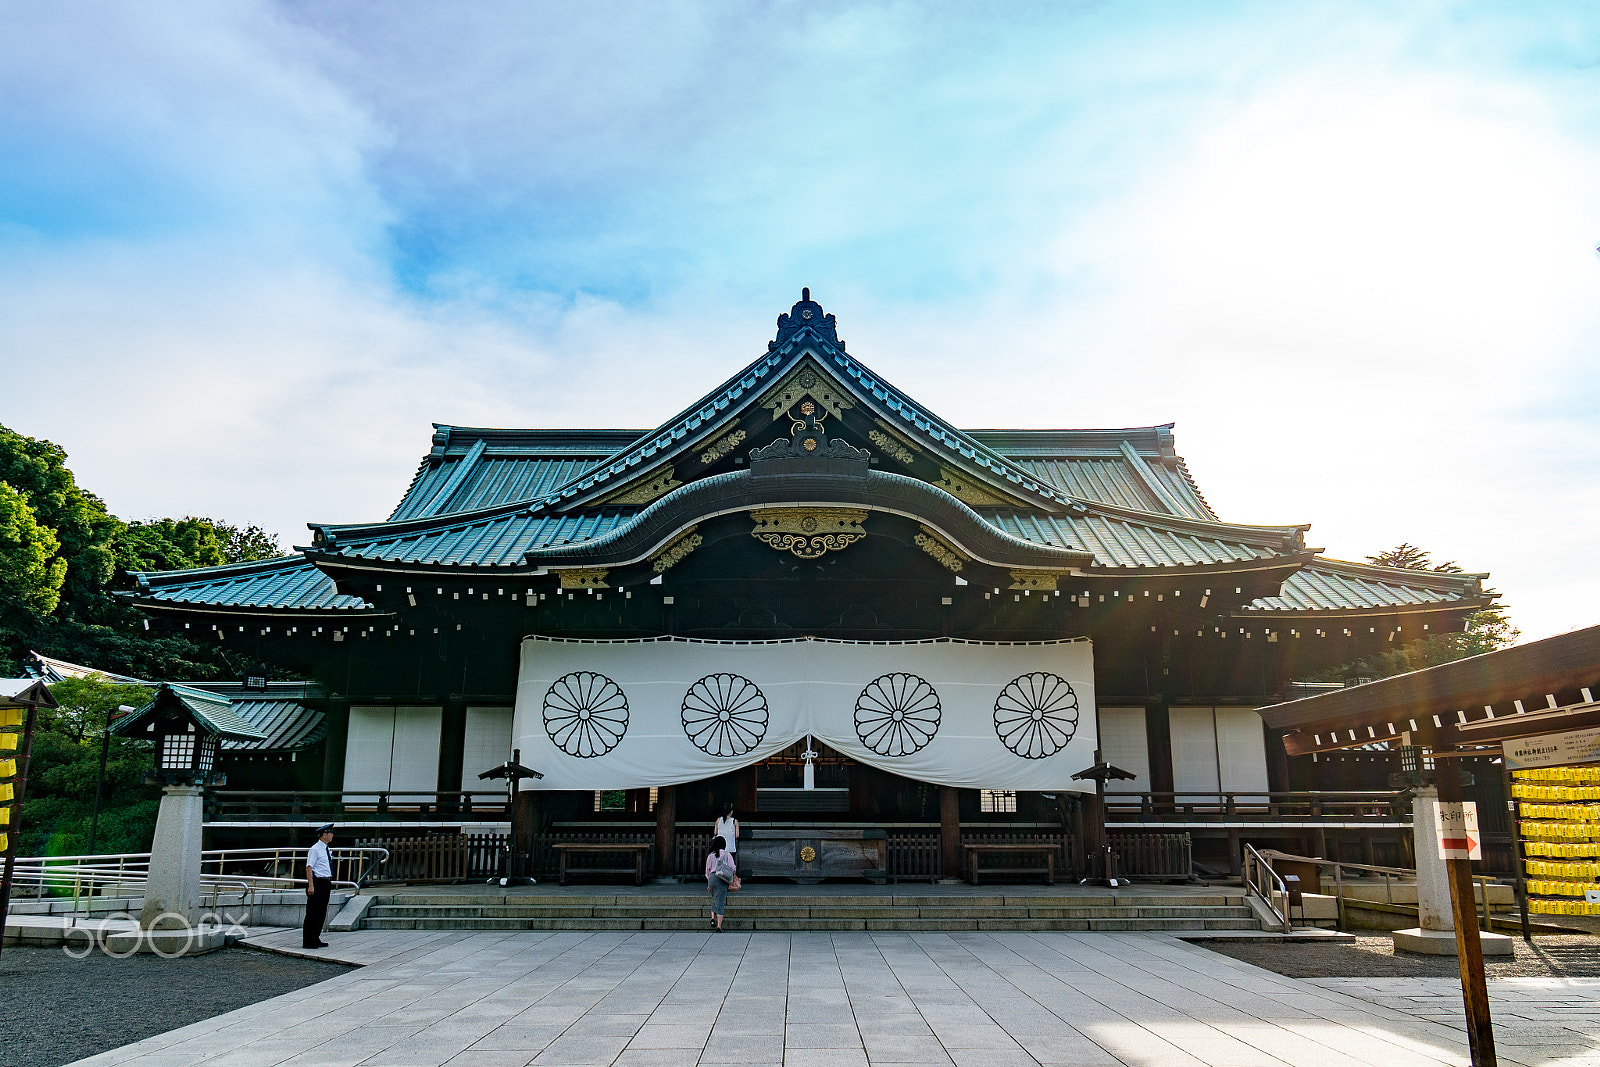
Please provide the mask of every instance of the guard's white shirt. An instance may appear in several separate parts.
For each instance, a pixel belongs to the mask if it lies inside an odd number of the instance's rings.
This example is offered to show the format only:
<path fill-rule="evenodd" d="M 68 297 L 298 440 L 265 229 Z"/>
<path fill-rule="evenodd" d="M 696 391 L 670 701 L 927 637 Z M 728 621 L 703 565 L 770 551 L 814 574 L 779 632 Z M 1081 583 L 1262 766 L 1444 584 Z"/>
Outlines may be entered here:
<path fill-rule="evenodd" d="M 323 842 L 319 840 L 307 851 L 306 864 L 311 870 L 314 876 L 332 878 L 332 872 L 328 846 Z"/>

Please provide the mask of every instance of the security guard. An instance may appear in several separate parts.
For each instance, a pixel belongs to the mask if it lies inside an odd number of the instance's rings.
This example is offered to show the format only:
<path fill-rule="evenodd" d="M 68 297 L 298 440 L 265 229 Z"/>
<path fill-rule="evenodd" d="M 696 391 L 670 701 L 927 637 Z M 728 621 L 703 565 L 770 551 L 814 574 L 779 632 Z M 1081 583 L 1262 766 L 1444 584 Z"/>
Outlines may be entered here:
<path fill-rule="evenodd" d="M 306 858 L 307 904 L 303 935 L 303 946 L 307 949 L 329 947 L 320 939 L 326 916 L 331 893 L 332 873 L 331 859 L 328 846 L 333 839 L 333 824 L 325 824 L 317 829 L 318 839 L 309 849 Z"/>

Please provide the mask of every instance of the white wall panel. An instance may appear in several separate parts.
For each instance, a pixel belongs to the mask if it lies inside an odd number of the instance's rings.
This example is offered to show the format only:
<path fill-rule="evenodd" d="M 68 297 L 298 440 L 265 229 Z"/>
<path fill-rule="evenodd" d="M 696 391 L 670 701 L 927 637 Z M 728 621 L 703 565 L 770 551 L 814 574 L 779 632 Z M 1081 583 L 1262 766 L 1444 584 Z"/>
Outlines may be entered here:
<path fill-rule="evenodd" d="M 431 794 L 437 790 L 439 775 L 439 753 L 442 724 L 442 709 L 438 707 L 401 707 L 394 708 L 394 741 L 390 780 L 390 790 L 420 790 Z M 398 796 L 394 799 L 429 799 L 423 797 L 403 798 Z"/>
<path fill-rule="evenodd" d="M 1215 708 L 1221 789 L 1225 791 L 1266 792 L 1268 784 L 1263 723 L 1258 713 L 1251 708 Z"/>
<path fill-rule="evenodd" d="M 347 791 L 386 791 L 389 787 L 394 731 L 394 707 L 351 706 L 349 710 L 349 718 L 343 787 Z"/>
<path fill-rule="evenodd" d="M 1131 781 L 1107 782 L 1109 791 L 1145 791 L 1151 788 L 1145 709 L 1141 707 L 1099 708 L 1099 736 L 1102 759 L 1114 766 L 1136 773 L 1138 777 Z"/>
<path fill-rule="evenodd" d="M 507 787 L 505 780 L 499 779 L 480 781 L 477 776 L 481 772 L 505 763 L 511 758 L 513 709 L 509 707 L 477 707 L 469 706 L 466 711 L 462 769 L 462 789 L 472 791 L 496 790 L 505 791 Z"/>
<path fill-rule="evenodd" d="M 1170 707 L 1169 714 L 1174 787 L 1175 792 L 1216 793 L 1220 788 L 1214 709 L 1210 707 Z"/>

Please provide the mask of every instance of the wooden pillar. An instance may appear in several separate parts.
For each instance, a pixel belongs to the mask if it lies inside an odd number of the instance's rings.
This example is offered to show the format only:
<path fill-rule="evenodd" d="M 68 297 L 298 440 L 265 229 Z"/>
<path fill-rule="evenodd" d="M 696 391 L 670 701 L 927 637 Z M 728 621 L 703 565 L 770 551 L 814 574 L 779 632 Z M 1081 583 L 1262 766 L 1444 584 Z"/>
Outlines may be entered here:
<path fill-rule="evenodd" d="M 1153 792 L 1172 792 L 1174 788 L 1174 773 L 1170 734 L 1170 717 L 1167 703 L 1146 705 L 1147 750 L 1150 772 L 1150 784 L 1148 788 Z"/>
<path fill-rule="evenodd" d="M 344 773 L 348 735 L 349 713 L 349 701 L 329 701 L 325 712 L 329 726 L 325 744 L 321 791 L 338 791 L 344 788 Z"/>
<path fill-rule="evenodd" d="M 940 813 L 941 875 L 945 878 L 960 878 L 961 872 L 960 799 L 957 787 L 939 786 Z"/>
<path fill-rule="evenodd" d="M 466 725 L 466 703 L 460 700 L 445 700 L 442 709 L 436 789 L 442 793 L 474 788 L 481 784 L 475 779 L 469 784 L 462 782 L 462 770 Z"/>
<path fill-rule="evenodd" d="M 1446 864 L 1448 874 L 1471 1060 L 1473 1067 L 1496 1067 L 1497 1062 L 1483 960 L 1470 859 L 1447 859 Z M 1437 790 L 1440 803 L 1461 803 L 1462 794 L 1458 770 L 1459 758 L 1437 760 Z M 1435 842 L 1418 842 L 1418 848 L 1432 847 Z"/>
<path fill-rule="evenodd" d="M 675 877 L 676 841 L 676 800 L 675 787 L 662 785 L 658 790 L 655 814 L 656 819 L 655 859 L 657 879 Z"/>
<path fill-rule="evenodd" d="M 758 806 L 758 770 L 755 764 L 739 770 L 737 779 L 736 816 L 757 812 Z M 715 814 L 720 817 L 721 811 L 719 807 Z"/>

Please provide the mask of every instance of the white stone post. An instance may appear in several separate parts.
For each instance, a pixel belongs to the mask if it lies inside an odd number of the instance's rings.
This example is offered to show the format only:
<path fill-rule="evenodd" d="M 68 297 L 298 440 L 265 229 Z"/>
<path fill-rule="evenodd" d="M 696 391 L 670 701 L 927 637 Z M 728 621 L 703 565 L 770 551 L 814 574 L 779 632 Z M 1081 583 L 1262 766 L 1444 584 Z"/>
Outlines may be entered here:
<path fill-rule="evenodd" d="M 163 929 L 186 930 L 197 923 L 201 912 L 201 880 L 204 803 L 202 788 L 194 786 L 166 786 L 160 805 L 150 861 L 146 893 L 139 920 L 140 930 Z"/>
<path fill-rule="evenodd" d="M 1457 951 L 1448 864 L 1439 854 L 1436 815 L 1434 805 L 1438 796 L 1436 786 L 1429 784 L 1416 789 L 1412 804 L 1413 843 L 1416 866 L 1419 927 L 1394 931 L 1392 935 L 1395 948 L 1418 953 L 1453 956 Z M 1484 932 L 1480 934 L 1484 955 L 1511 955 L 1513 950 L 1509 936 Z"/>

